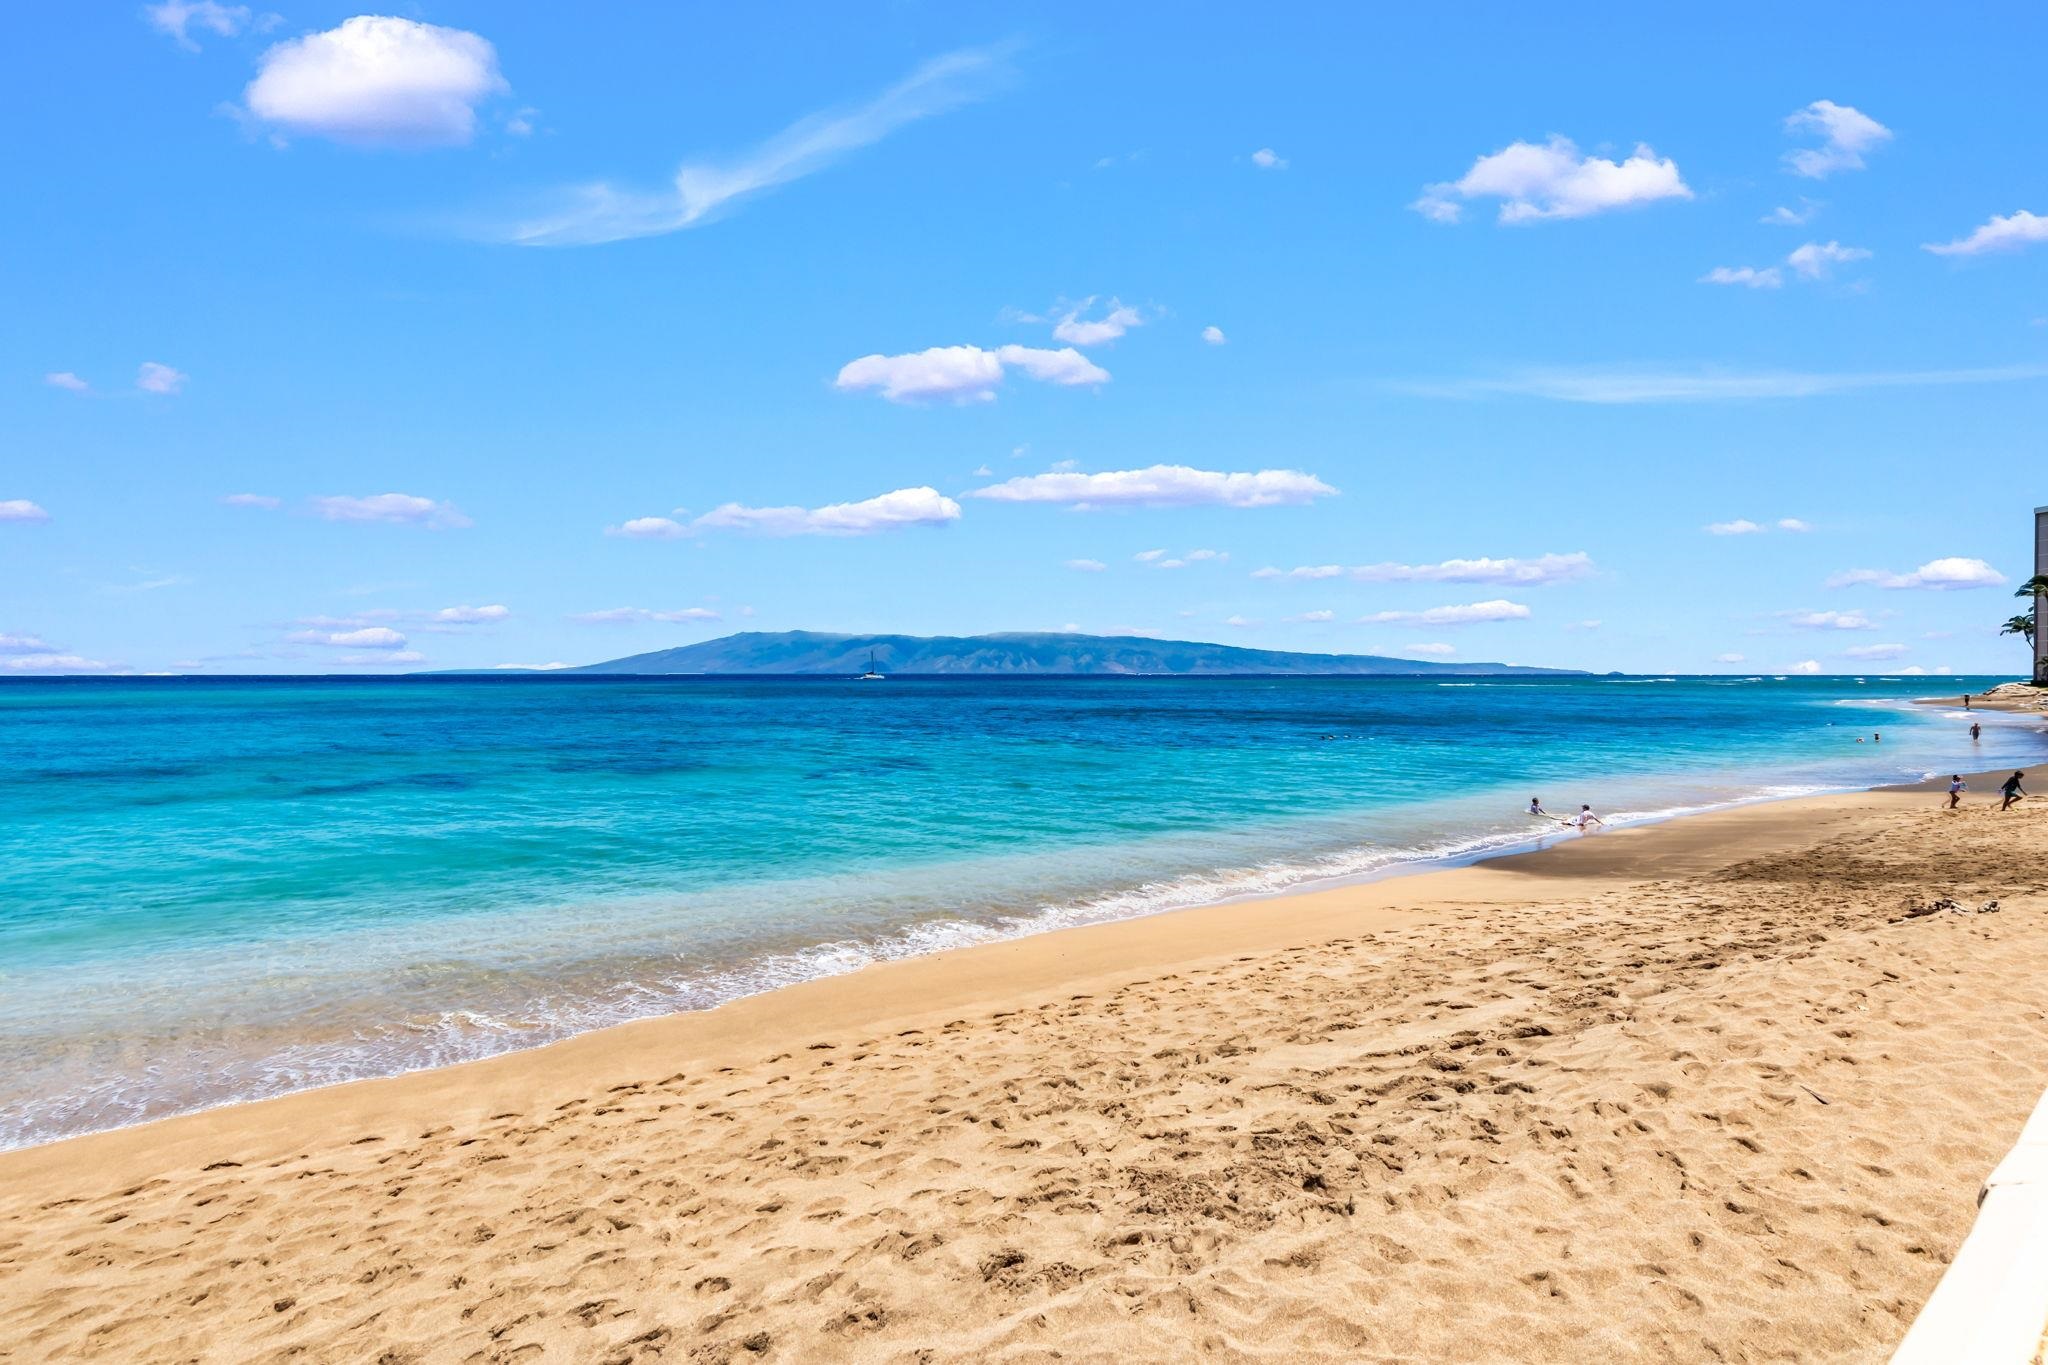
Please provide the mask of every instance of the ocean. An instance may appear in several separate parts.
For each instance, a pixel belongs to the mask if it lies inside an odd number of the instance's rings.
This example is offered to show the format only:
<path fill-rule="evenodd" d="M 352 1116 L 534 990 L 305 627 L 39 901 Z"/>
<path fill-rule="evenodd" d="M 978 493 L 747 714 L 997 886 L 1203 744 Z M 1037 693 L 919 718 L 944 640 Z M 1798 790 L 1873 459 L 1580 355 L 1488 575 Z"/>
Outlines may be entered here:
<path fill-rule="evenodd" d="M 1529 843 L 1546 832 L 1522 813 L 1529 796 L 1624 823 L 1763 798 L 2044 761 L 2048 748 L 2039 720 L 1910 706 L 1911 696 L 1988 686 L 1990 679 L 1864 678 L 889 679 L 410 678 L 5 680 L 0 693 L 0 1147 L 22 1146 L 228 1102 L 489 1055 L 916 953 L 1476 856 Z"/>

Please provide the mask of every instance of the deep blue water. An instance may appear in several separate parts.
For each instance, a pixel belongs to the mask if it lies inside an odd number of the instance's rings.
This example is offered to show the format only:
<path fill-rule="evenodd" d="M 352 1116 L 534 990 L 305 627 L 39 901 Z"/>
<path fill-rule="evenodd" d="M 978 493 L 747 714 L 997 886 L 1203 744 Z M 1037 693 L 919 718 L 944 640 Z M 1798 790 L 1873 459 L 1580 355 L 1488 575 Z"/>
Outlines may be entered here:
<path fill-rule="evenodd" d="M 1989 715 L 1975 745 L 1956 714 L 1903 702 L 1987 680 L 1871 679 L 1112 679 L 678 680 L 584 679 L 39 680 L 0 683 L 0 1145 L 19 1145 L 220 1102 L 487 1054 L 913 952 L 1208 901 L 1529 840 L 1528 795 L 1626 820 L 1757 797 L 2042 760 L 2039 724 Z"/>

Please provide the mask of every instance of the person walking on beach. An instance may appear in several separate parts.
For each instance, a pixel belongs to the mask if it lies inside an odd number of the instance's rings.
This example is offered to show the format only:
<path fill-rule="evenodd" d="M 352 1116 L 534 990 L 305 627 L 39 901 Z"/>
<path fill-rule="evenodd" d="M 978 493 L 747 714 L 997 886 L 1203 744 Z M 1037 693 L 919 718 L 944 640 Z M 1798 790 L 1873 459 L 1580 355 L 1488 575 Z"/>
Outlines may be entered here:
<path fill-rule="evenodd" d="M 2014 802 L 2026 796 L 2022 786 L 2024 771 L 2016 771 L 2002 785 L 2003 802 L 2000 811 L 2008 810 Z"/>
<path fill-rule="evenodd" d="M 1582 804 L 1581 808 L 1577 815 L 1572 821 L 1568 822 L 1576 827 L 1582 835 L 1590 832 L 1592 826 L 1604 826 L 1604 821 L 1591 810 L 1590 805 Z"/>
<path fill-rule="evenodd" d="M 1948 790 L 1949 799 L 1947 809 L 1953 810 L 1959 808 L 1960 796 L 1966 789 L 1966 784 L 1959 774 L 1953 775 Z"/>
<path fill-rule="evenodd" d="M 1970 735 L 1974 743 L 1981 739 L 1981 724 L 1974 721 L 1970 728 Z"/>

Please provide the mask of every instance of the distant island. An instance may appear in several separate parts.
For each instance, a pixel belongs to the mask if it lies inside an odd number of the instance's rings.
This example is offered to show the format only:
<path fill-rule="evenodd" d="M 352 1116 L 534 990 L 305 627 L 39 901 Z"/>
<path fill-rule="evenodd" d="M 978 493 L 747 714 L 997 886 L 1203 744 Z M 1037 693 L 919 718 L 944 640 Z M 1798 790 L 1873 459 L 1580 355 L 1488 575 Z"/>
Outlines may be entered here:
<path fill-rule="evenodd" d="M 1280 675 L 1311 676 L 1526 675 L 1571 675 L 1578 671 L 1484 662 L 1445 663 L 1360 654 L 1317 654 L 1247 648 L 1211 643 L 1049 632 L 925 637 L 894 634 L 863 635 L 793 631 L 745 633 L 554 672 L 561 674 L 655 675 L 794 675 L 855 676 L 867 670 L 871 653 L 879 673 L 902 675 L 1221 676 Z"/>

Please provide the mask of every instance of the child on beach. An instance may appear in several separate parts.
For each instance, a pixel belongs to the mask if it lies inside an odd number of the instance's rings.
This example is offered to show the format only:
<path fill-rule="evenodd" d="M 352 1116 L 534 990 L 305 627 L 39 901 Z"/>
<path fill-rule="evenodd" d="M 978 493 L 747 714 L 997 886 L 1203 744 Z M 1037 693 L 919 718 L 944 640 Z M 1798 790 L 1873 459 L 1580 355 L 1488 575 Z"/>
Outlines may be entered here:
<path fill-rule="evenodd" d="M 1966 789 L 1966 784 L 1958 773 L 1952 776 L 1948 789 L 1949 799 L 1947 809 L 1953 810 L 1959 807 L 1960 796 Z"/>
<path fill-rule="evenodd" d="M 2015 771 L 2002 786 L 2003 801 L 2001 811 L 2008 810 L 2014 802 L 2026 796 L 2021 784 L 2024 777 L 2024 771 Z"/>
<path fill-rule="evenodd" d="M 1582 835 L 1589 833 L 1592 826 L 1604 826 L 1604 821 L 1591 811 L 1590 805 L 1582 804 L 1581 808 L 1576 817 L 1568 823 L 1575 825 Z"/>

